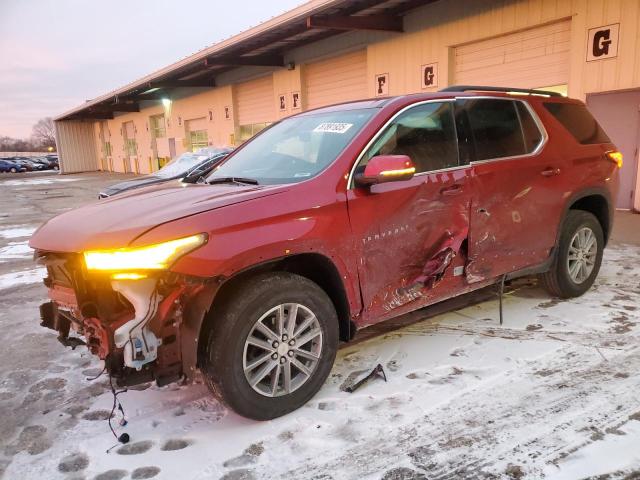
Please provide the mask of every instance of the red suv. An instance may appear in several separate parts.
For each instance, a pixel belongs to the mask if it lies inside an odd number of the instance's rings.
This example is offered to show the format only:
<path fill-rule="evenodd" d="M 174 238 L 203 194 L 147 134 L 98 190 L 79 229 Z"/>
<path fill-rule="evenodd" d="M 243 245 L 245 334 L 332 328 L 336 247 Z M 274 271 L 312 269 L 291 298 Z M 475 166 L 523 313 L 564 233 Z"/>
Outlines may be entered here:
<path fill-rule="evenodd" d="M 51 301 L 41 306 L 42 325 L 58 330 L 61 342 L 70 346 L 82 342 L 70 329 L 83 336 L 89 349 L 105 361 L 109 373 L 122 386 L 153 380 L 161 385 L 202 372 L 213 392 L 238 413 L 256 419 L 271 419 L 300 407 L 318 391 L 331 370 L 339 340 L 350 341 L 358 329 L 509 278 L 536 273 L 553 296 L 575 297 L 589 289 L 597 275 L 613 219 L 613 209 L 622 157 L 583 104 L 551 92 L 483 87 L 453 87 L 441 92 L 353 102 L 300 113 L 273 125 L 235 151 L 200 184 L 165 184 L 138 190 L 64 213 L 44 224 L 30 240 L 38 261 L 47 267 L 46 283 Z"/>

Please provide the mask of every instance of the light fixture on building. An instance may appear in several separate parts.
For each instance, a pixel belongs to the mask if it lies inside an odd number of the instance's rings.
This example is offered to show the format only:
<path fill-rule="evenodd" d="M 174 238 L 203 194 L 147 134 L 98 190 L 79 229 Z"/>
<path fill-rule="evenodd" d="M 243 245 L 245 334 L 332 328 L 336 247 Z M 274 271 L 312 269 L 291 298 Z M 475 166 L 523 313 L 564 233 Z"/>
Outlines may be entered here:
<path fill-rule="evenodd" d="M 171 106 L 171 100 L 167 98 L 162 98 L 161 101 L 164 107 L 167 109 Z"/>
<path fill-rule="evenodd" d="M 291 61 L 286 64 L 287 70 L 291 71 L 295 70 L 295 62 Z"/>

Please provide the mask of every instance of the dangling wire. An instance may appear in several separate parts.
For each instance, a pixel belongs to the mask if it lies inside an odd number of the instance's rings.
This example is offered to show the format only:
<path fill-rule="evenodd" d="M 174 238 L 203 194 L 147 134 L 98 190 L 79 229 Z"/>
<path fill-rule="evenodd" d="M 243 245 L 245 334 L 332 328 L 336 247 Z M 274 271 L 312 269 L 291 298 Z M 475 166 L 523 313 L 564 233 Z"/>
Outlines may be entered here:
<path fill-rule="evenodd" d="M 97 379 L 104 374 L 107 369 L 105 363 L 105 366 L 103 368 L 96 376 L 92 377 L 86 378 L 86 381 L 93 381 Z"/>
<path fill-rule="evenodd" d="M 111 420 L 117 407 L 117 409 L 121 412 L 123 417 L 123 421 L 122 426 L 126 425 L 125 414 L 123 407 L 117 397 L 121 394 L 127 392 L 126 388 L 122 390 L 117 391 L 113 385 L 112 379 L 111 372 L 109 372 L 109 382 L 111 390 L 113 397 L 113 402 L 111 411 L 108 418 L 108 424 L 111 431 L 114 436 L 118 442 L 123 443 L 128 443 L 129 439 L 129 435 L 125 433 L 119 436 L 117 434 L 114 429 L 112 425 Z"/>

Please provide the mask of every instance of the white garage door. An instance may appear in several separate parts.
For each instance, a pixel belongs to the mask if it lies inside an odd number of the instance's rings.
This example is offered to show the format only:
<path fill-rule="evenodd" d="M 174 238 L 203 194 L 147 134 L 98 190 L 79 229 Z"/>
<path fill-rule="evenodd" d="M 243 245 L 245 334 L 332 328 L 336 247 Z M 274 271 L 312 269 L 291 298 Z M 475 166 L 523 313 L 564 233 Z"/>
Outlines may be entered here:
<path fill-rule="evenodd" d="M 454 84 L 463 85 L 478 85 L 526 88 L 535 88 L 567 84 L 569 77 L 570 49 L 570 21 L 564 21 L 458 47 L 455 49 Z"/>
<path fill-rule="evenodd" d="M 366 66 L 366 50 L 361 50 L 351 53 L 306 65 L 305 73 L 306 95 L 306 107 L 310 109 L 341 102 L 362 99 L 367 97 Z"/>
<path fill-rule="evenodd" d="M 237 113 L 239 125 L 246 125 L 269 122 L 273 121 L 275 117 L 275 99 L 273 87 L 273 77 L 271 75 L 243 83 L 238 84 L 235 91 L 237 102 Z"/>

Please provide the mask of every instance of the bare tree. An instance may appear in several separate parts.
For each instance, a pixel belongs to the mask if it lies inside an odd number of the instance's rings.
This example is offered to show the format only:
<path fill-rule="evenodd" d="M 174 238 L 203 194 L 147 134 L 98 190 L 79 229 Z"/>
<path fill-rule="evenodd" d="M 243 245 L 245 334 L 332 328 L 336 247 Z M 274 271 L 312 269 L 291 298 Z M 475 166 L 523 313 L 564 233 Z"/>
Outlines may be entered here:
<path fill-rule="evenodd" d="M 32 134 L 32 138 L 36 144 L 38 144 L 45 148 L 51 147 L 55 147 L 55 135 L 53 119 L 50 117 L 46 117 L 39 120 L 33 127 Z"/>
<path fill-rule="evenodd" d="M 0 135 L 0 152 L 12 152 L 33 151 L 37 148 L 32 140 L 18 139 Z"/>

